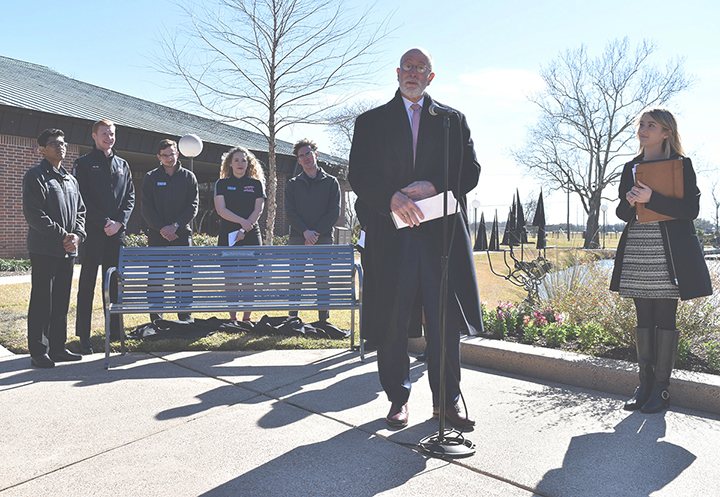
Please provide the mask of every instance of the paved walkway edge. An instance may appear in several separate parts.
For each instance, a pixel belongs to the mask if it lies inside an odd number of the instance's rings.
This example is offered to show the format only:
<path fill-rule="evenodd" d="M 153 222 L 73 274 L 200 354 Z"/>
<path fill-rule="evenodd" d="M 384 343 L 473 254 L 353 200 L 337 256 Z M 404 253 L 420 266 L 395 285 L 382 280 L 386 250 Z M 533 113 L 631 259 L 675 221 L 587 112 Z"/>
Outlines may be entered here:
<path fill-rule="evenodd" d="M 638 372 L 636 364 L 617 360 L 602 358 L 522 344 L 476 337 L 463 337 L 461 345 L 462 362 L 469 365 L 561 383 L 631 397 L 638 383 Z M 671 405 L 689 408 L 720 415 L 720 376 L 681 370 L 674 370 L 672 376 L 670 389 Z M 424 339 L 413 339 L 410 346 L 413 352 L 420 353 L 424 347 Z"/>

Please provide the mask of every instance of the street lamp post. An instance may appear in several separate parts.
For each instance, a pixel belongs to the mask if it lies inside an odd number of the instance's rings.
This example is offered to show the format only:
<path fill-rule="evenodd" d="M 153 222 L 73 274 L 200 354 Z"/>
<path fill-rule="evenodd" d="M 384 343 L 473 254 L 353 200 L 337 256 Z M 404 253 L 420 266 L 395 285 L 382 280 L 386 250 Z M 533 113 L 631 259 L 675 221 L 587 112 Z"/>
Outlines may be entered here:
<path fill-rule="evenodd" d="M 606 221 L 608 206 L 607 204 L 601 204 L 601 209 L 603 213 L 603 248 L 604 250 L 606 247 L 606 227 L 607 223 Z"/>
<path fill-rule="evenodd" d="M 477 210 L 480 206 L 481 204 L 476 195 L 472 202 L 472 206 L 474 210 L 474 214 L 473 233 L 474 231 L 473 239 L 473 243 L 475 243 L 477 238 L 477 233 L 478 229 L 477 222 Z"/>
<path fill-rule="evenodd" d="M 203 149 L 203 142 L 196 134 L 187 134 L 180 138 L 178 145 L 181 153 L 186 157 L 190 158 L 190 171 L 193 171 L 193 159 L 201 153 Z"/>

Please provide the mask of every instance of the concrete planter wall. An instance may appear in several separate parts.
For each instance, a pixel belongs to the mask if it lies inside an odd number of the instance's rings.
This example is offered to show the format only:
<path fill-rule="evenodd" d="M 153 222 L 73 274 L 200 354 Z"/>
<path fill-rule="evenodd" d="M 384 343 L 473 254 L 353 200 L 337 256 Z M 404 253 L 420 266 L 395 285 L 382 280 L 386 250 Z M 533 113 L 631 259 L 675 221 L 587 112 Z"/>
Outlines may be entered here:
<path fill-rule="evenodd" d="M 464 336 L 461 342 L 461 356 L 463 364 L 471 365 L 571 385 L 631 397 L 638 383 L 638 370 L 636 364 L 617 360 L 601 358 L 535 346 L 482 338 Z M 720 376 L 679 370 L 674 370 L 672 376 L 670 391 L 671 395 L 671 405 L 686 407 L 720 415 Z M 421 353 L 425 345 L 424 338 L 410 340 L 410 351 L 417 353 Z"/>

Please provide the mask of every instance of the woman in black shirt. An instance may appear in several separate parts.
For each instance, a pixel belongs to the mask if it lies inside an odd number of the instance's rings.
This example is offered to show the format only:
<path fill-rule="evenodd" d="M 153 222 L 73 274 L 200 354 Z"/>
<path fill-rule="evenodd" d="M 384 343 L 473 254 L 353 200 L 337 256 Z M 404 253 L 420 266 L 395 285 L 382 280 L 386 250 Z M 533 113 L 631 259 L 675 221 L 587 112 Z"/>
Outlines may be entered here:
<path fill-rule="evenodd" d="M 264 190 L 264 175 L 260 163 L 250 151 L 242 147 L 234 147 L 223 156 L 219 180 L 215 183 L 214 200 L 215 208 L 221 219 L 218 245 L 235 246 L 262 245 L 260 230 L 256 223 L 263 210 L 265 197 Z M 243 321 L 250 321 L 250 312 L 244 312 Z M 230 312 L 231 319 L 236 319 L 236 312 Z"/>

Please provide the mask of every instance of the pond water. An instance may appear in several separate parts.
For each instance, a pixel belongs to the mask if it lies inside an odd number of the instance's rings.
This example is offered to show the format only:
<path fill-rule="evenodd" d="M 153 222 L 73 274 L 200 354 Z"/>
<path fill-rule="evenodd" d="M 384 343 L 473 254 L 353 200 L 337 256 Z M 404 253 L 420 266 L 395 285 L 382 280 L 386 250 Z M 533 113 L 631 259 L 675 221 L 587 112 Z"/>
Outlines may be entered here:
<path fill-rule="evenodd" d="M 614 260 L 608 259 L 576 266 L 552 273 L 548 275 L 540 286 L 538 293 L 541 299 L 547 299 L 547 294 L 546 285 L 551 284 L 555 281 L 563 281 L 572 278 L 583 278 L 592 266 L 598 267 L 604 270 L 611 271 L 614 265 Z M 706 260 L 707 268 L 712 272 L 720 271 L 720 260 Z M 715 293 L 720 291 L 718 288 L 714 288 Z"/>

